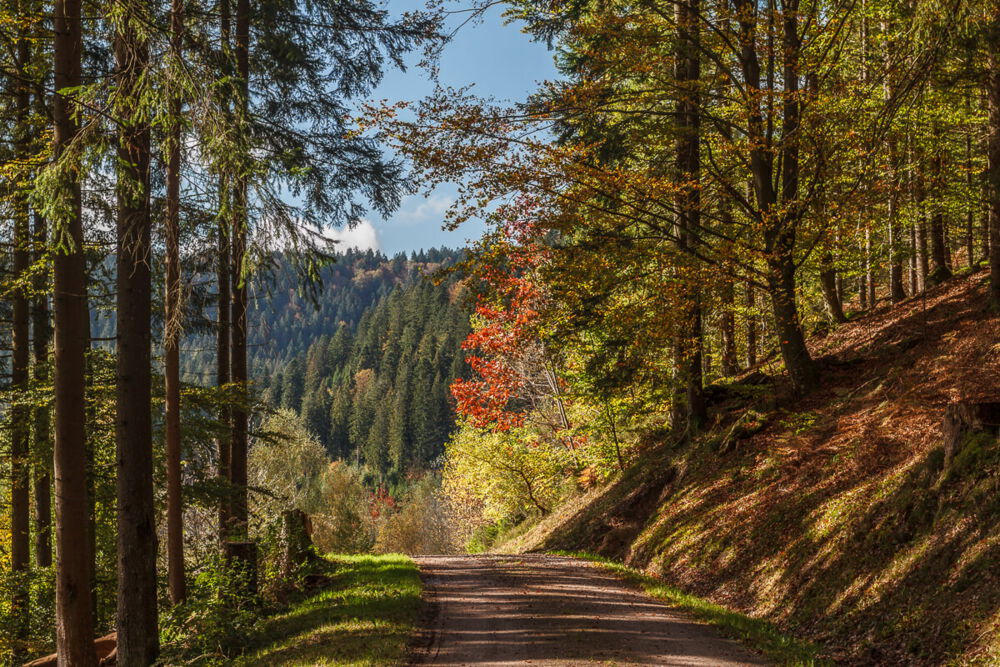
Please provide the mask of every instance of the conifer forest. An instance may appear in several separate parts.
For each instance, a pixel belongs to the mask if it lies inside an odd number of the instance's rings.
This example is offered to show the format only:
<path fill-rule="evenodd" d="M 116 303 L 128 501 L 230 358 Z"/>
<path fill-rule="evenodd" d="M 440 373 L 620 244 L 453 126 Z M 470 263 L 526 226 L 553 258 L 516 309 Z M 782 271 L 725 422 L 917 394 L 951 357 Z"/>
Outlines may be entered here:
<path fill-rule="evenodd" d="M 1000 665 L 1000 0 L 52 0 L 0 0 L 0 664 L 71 667 L 179 665 Z M 541 55 L 549 68 L 523 69 L 514 48 Z M 474 82 L 449 79 L 455 60 L 473 64 Z M 511 80 L 528 86 L 517 100 L 495 92 Z M 509 52 L 483 56 L 492 39 Z"/>

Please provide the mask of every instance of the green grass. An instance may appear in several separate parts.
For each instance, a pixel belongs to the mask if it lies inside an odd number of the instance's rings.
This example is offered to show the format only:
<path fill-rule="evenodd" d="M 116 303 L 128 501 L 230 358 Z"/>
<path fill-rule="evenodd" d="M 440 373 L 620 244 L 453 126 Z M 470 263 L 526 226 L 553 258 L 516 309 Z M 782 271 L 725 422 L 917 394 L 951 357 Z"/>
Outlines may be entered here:
<path fill-rule="evenodd" d="M 267 619 L 261 624 L 260 633 L 254 637 L 252 651 L 233 663 L 245 667 L 344 665 L 371 667 L 396 664 L 402 657 L 421 610 L 421 584 L 416 566 L 411 559 L 400 555 L 372 556 L 330 556 L 338 570 L 331 587 L 294 605 L 287 611 Z"/>
<path fill-rule="evenodd" d="M 553 552 L 558 554 L 583 559 L 597 564 L 613 572 L 626 581 L 637 585 L 650 596 L 668 603 L 689 613 L 696 618 L 719 628 L 724 634 L 741 640 L 747 645 L 763 654 L 778 664 L 809 666 L 833 664 L 819 657 L 820 649 L 811 643 L 785 635 L 770 622 L 744 615 L 690 594 L 668 585 L 662 581 L 616 562 L 586 552 Z"/>

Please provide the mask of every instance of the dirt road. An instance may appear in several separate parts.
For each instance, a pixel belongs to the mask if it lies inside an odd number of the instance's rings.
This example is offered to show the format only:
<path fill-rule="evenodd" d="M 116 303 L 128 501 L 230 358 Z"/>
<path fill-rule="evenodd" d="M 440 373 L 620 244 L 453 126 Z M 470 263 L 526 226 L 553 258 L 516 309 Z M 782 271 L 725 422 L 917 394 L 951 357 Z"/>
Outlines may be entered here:
<path fill-rule="evenodd" d="M 467 666 L 533 665 L 538 666 L 600 665 L 725 666 L 768 664 L 733 641 L 721 637 L 713 629 L 637 591 L 603 569 L 575 559 L 538 555 L 516 556 L 433 556 L 416 558 L 423 574 L 429 606 L 426 623 L 412 665 Z"/>

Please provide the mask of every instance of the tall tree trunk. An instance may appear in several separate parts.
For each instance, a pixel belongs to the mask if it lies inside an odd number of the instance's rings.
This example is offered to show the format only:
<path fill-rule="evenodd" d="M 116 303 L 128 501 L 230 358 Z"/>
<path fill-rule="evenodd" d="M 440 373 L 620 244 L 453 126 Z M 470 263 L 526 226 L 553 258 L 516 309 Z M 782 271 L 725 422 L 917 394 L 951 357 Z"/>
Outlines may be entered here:
<path fill-rule="evenodd" d="M 806 346 L 797 308 L 794 252 L 795 246 L 795 216 L 800 215 L 799 188 L 799 132 L 801 121 L 801 103 L 799 97 L 799 57 L 801 46 L 798 30 L 798 0 L 784 0 L 782 14 L 783 23 L 784 83 L 782 94 L 781 196 L 785 212 L 778 223 L 780 227 L 771 231 L 765 247 L 769 268 L 768 279 L 780 349 L 793 386 L 799 393 L 813 389 L 818 380 L 818 372 Z"/>
<path fill-rule="evenodd" d="M 34 412 L 34 444 L 36 465 L 34 483 L 35 523 L 35 549 L 37 566 L 44 568 L 52 566 L 51 503 L 51 471 L 52 446 L 50 434 L 50 414 L 48 405 L 38 405 Z M 33 377 L 37 387 L 45 386 L 49 380 L 49 347 L 51 335 L 48 298 L 49 286 L 44 272 L 37 272 L 34 286 L 36 293 L 32 315 L 33 347 Z M 34 233 L 36 249 L 35 262 L 44 260 L 47 239 L 47 223 L 44 217 L 36 214 L 34 220 Z"/>
<path fill-rule="evenodd" d="M 988 107 L 988 133 L 987 146 L 988 168 L 987 180 L 988 184 L 990 256 L 990 280 L 989 301 L 992 309 L 1000 309 L 1000 7 L 998 2 L 994 2 L 994 18 L 990 32 L 990 38 L 986 40 L 988 51 L 987 101 Z"/>
<path fill-rule="evenodd" d="M 683 184 L 677 197 L 679 244 L 683 250 L 687 250 L 700 225 L 700 98 L 698 84 L 700 78 L 699 29 L 699 0 L 681 0 L 676 6 L 678 38 L 675 76 L 681 91 L 676 113 L 678 130 L 676 153 L 676 164 L 679 181 Z M 691 431 L 698 431 L 707 420 L 707 409 L 703 387 L 703 354 L 702 309 L 699 286 L 693 283 L 690 287 L 690 303 L 682 344 L 682 373 L 686 388 L 687 422 Z"/>
<path fill-rule="evenodd" d="M 150 131 L 146 121 L 137 117 L 144 73 L 149 63 L 148 46 L 136 25 L 139 16 L 127 16 L 117 28 L 113 39 L 119 112 L 118 149 L 119 166 L 117 193 L 117 415 L 116 419 L 118 530 L 117 664 L 127 667 L 153 664 L 158 652 L 156 569 L 157 540 L 154 513 L 151 404 L 151 228 L 149 193 Z"/>
<path fill-rule="evenodd" d="M 231 358 L 230 347 L 231 325 L 231 275 L 230 228 L 232 224 L 230 217 L 220 216 L 217 231 L 217 280 L 218 286 L 217 309 L 218 325 L 216 333 L 216 382 L 218 387 L 224 387 L 231 382 Z M 225 430 L 217 439 L 218 475 L 226 489 L 230 488 L 230 473 L 231 411 L 224 403 L 218 417 Z M 220 0 L 220 29 L 223 53 L 229 55 L 231 41 L 231 21 L 229 0 Z M 230 528 L 230 510 L 232 501 L 228 493 L 219 505 L 219 532 L 220 542 L 225 540 Z M 220 210 L 225 211 L 227 216 L 232 216 L 231 206 L 232 198 L 230 191 L 231 181 L 227 174 L 221 174 L 219 182 Z"/>
<path fill-rule="evenodd" d="M 29 407 L 16 399 L 9 412 L 11 427 L 11 513 L 10 532 L 11 536 L 10 563 L 14 578 L 11 605 L 14 627 L 14 662 L 20 662 L 24 654 L 23 643 L 27 640 L 30 627 L 28 574 L 30 567 L 30 486 L 29 443 L 31 431 Z M 18 399 L 27 401 L 30 357 L 28 296 L 24 287 L 19 284 L 12 293 L 12 343 L 11 388 Z M 30 43 L 26 34 L 17 39 L 15 95 L 16 120 L 14 141 L 16 158 L 26 169 L 31 151 L 30 126 L 30 90 L 29 79 Z M 13 269 L 15 280 L 23 281 L 30 265 L 30 248 L 29 227 L 30 211 L 27 194 L 22 187 L 15 186 L 14 201 Z M 30 14 L 28 3 L 21 2 L 21 10 L 26 16 Z"/>
<path fill-rule="evenodd" d="M 234 180 L 234 214 L 231 235 L 232 248 L 231 355 L 231 380 L 237 387 L 238 401 L 232 412 L 232 426 L 230 448 L 230 479 L 233 489 L 233 497 L 230 511 L 233 537 L 245 540 L 247 536 L 247 461 L 248 427 L 247 324 L 247 286 L 244 266 L 248 225 L 248 184 L 244 174 L 240 172 Z M 250 0 L 237 0 L 235 35 L 235 51 L 239 84 L 237 123 L 242 127 L 249 110 L 249 44 Z"/>
<path fill-rule="evenodd" d="M 87 452 L 85 421 L 86 348 L 88 343 L 89 320 L 80 188 L 74 170 L 64 183 L 66 242 L 54 255 L 55 401 L 55 428 L 54 465 L 56 508 L 56 640 L 60 663 L 77 667 L 93 667 L 97 662 L 92 643 L 94 630 L 90 591 L 92 556 L 88 527 Z M 56 0 L 54 4 L 54 89 L 58 91 L 79 87 L 81 81 L 82 40 L 80 0 Z M 79 132 L 70 99 L 56 92 L 53 106 L 55 159 L 62 157 Z"/>
<path fill-rule="evenodd" d="M 938 284 L 953 276 L 949 267 L 945 217 L 940 203 L 935 200 L 933 213 L 930 223 L 931 256 L 932 264 L 930 276 L 932 286 Z M 933 161 L 933 168 L 934 172 L 933 185 L 936 197 L 942 196 L 944 188 L 944 156 L 939 147 L 936 152 Z M 934 135 L 936 144 L 940 146 L 941 142 L 941 134 L 939 129 L 935 129 Z"/>
<path fill-rule="evenodd" d="M 904 300 L 907 296 L 903 283 L 903 272 L 902 255 L 900 247 L 898 213 L 898 183 L 896 173 L 895 153 L 894 146 L 890 143 L 890 156 L 892 172 L 890 186 L 891 190 L 888 205 L 888 234 L 890 302 L 895 304 Z"/>
<path fill-rule="evenodd" d="M 975 247 L 975 215 L 980 206 L 978 197 L 974 196 L 975 188 L 975 181 L 973 173 L 974 166 L 973 161 L 973 135 L 971 127 L 965 133 L 965 159 L 966 183 L 968 200 L 967 204 L 965 238 L 965 248 L 967 259 L 967 264 L 970 269 L 976 266 Z M 971 116 L 971 94 L 967 93 L 965 99 L 966 112 Z"/>
<path fill-rule="evenodd" d="M 181 462 L 180 363 L 179 352 L 181 329 L 181 274 L 179 241 L 180 223 L 181 129 L 181 99 L 179 89 L 171 88 L 169 110 L 170 122 L 167 153 L 165 238 L 166 252 L 165 317 L 164 332 L 165 422 L 166 477 L 167 483 L 167 555 L 169 596 L 172 604 L 179 604 L 187 598 L 184 568 L 182 477 Z M 183 33 L 184 0 L 172 0 L 171 23 L 171 49 L 175 60 L 174 67 L 180 67 Z"/>
<path fill-rule="evenodd" d="M 774 186 L 775 156 L 762 114 L 760 101 L 763 95 L 774 91 L 761 91 L 761 70 L 756 44 L 756 5 L 749 0 L 735 0 L 740 28 L 740 63 L 747 93 L 744 102 L 750 146 L 750 166 L 756 197 L 758 218 L 763 224 L 764 255 L 767 263 L 767 279 L 780 349 L 793 386 L 797 392 L 809 391 L 818 380 L 817 368 L 807 349 L 798 315 L 795 294 L 795 266 L 796 224 L 803 212 L 799 200 L 799 132 L 801 109 L 799 98 L 799 55 L 801 47 L 798 34 L 798 0 L 786 0 L 782 9 L 782 51 L 784 62 L 781 120 L 782 124 L 780 152 L 781 206 L 778 200 L 779 193 Z"/>
<path fill-rule="evenodd" d="M 870 308 L 875 308 L 876 304 L 876 288 L 871 231 L 870 226 L 866 225 L 865 234 L 865 283 L 867 290 L 867 301 Z"/>
<path fill-rule="evenodd" d="M 894 217 L 890 217 L 889 224 L 889 234 L 888 238 L 889 250 L 892 254 L 889 267 L 890 275 L 889 274 L 890 299 L 891 303 L 895 304 L 900 302 L 907 298 L 906 292 L 903 281 L 903 267 L 899 245 L 898 235 L 899 231 L 897 223 Z"/>
<path fill-rule="evenodd" d="M 899 156 L 897 139 L 890 128 L 886 144 L 889 163 L 889 185 L 890 189 L 887 214 L 889 262 L 889 289 L 890 303 L 895 304 L 901 302 L 907 297 L 903 284 L 903 257 L 898 216 L 899 200 L 901 183 L 899 172 Z M 883 53 L 883 63 L 886 74 L 883 78 L 883 100 L 886 105 L 891 103 L 894 83 L 891 74 L 892 49 L 893 45 L 891 40 L 885 40 L 885 49 Z M 881 25 L 883 34 L 889 34 L 889 24 L 884 20 Z"/>

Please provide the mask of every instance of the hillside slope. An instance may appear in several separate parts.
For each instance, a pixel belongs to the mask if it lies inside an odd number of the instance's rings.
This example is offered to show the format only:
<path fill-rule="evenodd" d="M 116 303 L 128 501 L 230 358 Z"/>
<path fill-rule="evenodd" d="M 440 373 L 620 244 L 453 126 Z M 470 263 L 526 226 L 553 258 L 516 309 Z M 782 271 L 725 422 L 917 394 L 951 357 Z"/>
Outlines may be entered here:
<path fill-rule="evenodd" d="M 733 385 L 716 404 L 717 428 L 694 446 L 661 445 L 615 483 L 576 500 L 504 548 L 516 551 L 559 549 L 594 551 L 643 569 L 689 591 L 747 613 L 772 620 L 786 630 L 823 644 L 832 659 L 851 664 L 1000 664 L 1000 449 L 994 439 L 968 441 L 944 470 L 941 422 L 946 405 L 955 400 L 1000 401 L 1000 317 L 985 312 L 985 273 L 948 283 L 895 307 L 885 307 L 810 342 L 824 369 L 822 387 L 803 400 L 792 400 L 780 379 L 773 385 Z M 744 438 L 724 436 L 742 414 Z"/>

